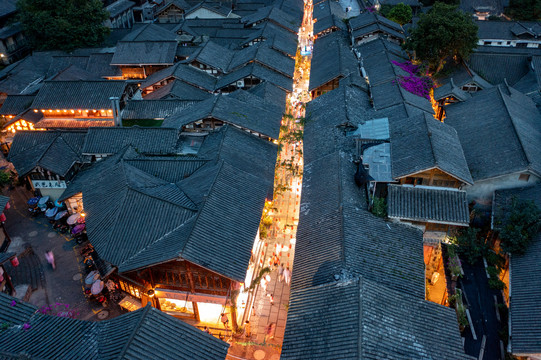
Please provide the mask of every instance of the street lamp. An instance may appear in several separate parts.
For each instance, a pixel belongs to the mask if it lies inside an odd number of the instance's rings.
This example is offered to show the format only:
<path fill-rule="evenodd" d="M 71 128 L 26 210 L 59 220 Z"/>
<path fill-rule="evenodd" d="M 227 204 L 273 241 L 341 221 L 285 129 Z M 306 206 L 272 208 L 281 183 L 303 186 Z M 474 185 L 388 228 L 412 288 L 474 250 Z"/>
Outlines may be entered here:
<path fill-rule="evenodd" d="M 374 4 L 374 8 L 378 13 L 380 9 L 381 7 L 381 3 L 380 5 L 379 0 L 376 0 Z"/>

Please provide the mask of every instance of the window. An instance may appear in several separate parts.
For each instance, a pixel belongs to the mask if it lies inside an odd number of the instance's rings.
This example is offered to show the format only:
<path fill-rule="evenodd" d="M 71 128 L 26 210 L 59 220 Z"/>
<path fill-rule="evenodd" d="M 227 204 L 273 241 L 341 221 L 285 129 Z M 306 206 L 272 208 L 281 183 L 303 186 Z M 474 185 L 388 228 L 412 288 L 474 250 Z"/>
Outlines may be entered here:
<path fill-rule="evenodd" d="M 119 280 L 119 284 L 121 289 L 127 293 L 128 293 L 137 298 L 141 298 L 141 296 L 140 289 L 137 287 L 131 284 L 121 280 Z"/>
<path fill-rule="evenodd" d="M 193 302 L 189 301 L 167 298 L 159 298 L 160 306 L 162 310 L 169 313 L 169 314 L 194 316 Z"/>
<path fill-rule="evenodd" d="M 520 174 L 519 177 L 519 181 L 527 181 L 525 182 L 529 181 L 529 179 L 530 175 L 528 174 Z"/>

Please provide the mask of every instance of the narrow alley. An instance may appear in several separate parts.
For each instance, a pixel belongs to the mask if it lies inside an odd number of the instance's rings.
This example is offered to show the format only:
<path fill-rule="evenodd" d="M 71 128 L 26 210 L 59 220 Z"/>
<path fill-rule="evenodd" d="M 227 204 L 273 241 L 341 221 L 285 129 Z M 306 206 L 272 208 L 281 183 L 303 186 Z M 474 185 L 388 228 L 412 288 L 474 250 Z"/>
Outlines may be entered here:
<path fill-rule="evenodd" d="M 268 216 L 273 220 L 268 237 L 260 240 L 257 249 L 253 280 L 265 267 L 271 269 L 256 286 L 252 299 L 248 304 L 250 308 L 248 319 L 251 336 L 246 335 L 246 324 L 243 324 L 245 332 L 241 338 L 233 340 L 228 355 L 228 359 L 266 359 L 275 360 L 279 359 L 285 330 L 290 291 L 287 273 L 294 271 L 293 263 L 297 228 L 299 216 L 302 181 L 303 160 L 302 151 L 302 137 L 305 118 L 305 103 L 312 100 L 308 92 L 313 38 L 312 1 L 305 1 L 303 22 L 299 32 L 299 45 L 296 58 L 293 91 L 287 98 L 286 111 L 282 120 L 279 144 L 279 152 L 276 165 L 273 202 L 268 204 L 264 216 Z M 272 264 L 277 260 L 285 271 L 280 279 L 278 267 Z"/>

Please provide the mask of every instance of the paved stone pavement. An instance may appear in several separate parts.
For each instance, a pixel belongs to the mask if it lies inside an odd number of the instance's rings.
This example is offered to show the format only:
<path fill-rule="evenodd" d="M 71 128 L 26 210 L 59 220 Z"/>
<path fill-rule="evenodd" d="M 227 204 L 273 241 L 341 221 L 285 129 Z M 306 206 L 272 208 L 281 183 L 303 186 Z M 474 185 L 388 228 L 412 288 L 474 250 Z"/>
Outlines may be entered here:
<path fill-rule="evenodd" d="M 31 295 L 29 302 L 39 307 L 50 305 L 54 306 L 56 303 L 69 304 L 69 308 L 78 314 L 77 318 L 82 319 L 98 320 L 97 313 L 107 309 L 110 317 L 120 314 L 118 307 L 112 304 L 106 309 L 95 303 L 89 303 L 84 296 L 84 273 L 81 264 L 82 259 L 75 241 L 68 235 L 62 234 L 54 230 L 43 214 L 32 218 L 27 211 L 26 202 L 33 195 L 23 187 L 18 186 L 13 189 L 3 189 L 2 194 L 10 197 L 11 208 L 5 211 L 7 219 L 5 223 L 6 230 L 13 241 L 8 250 L 20 254 L 30 245 L 34 253 L 33 266 L 39 269 L 14 269 L 14 271 L 25 272 L 31 274 L 42 272 L 44 282 Z M 46 260 L 44 255 L 47 250 L 53 250 L 57 267 L 54 271 Z M 22 275 L 16 280 L 29 283 L 28 275 Z"/>

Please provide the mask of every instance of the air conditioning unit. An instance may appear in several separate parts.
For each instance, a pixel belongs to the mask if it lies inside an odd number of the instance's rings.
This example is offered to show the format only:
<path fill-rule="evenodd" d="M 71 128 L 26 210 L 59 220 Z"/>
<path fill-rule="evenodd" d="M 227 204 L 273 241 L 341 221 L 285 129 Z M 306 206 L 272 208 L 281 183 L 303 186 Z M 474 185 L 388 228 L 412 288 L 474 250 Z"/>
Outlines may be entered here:
<path fill-rule="evenodd" d="M 241 88 L 245 86 L 244 81 L 245 80 L 239 80 L 236 82 L 236 86 L 239 88 Z"/>

